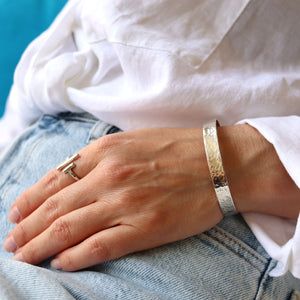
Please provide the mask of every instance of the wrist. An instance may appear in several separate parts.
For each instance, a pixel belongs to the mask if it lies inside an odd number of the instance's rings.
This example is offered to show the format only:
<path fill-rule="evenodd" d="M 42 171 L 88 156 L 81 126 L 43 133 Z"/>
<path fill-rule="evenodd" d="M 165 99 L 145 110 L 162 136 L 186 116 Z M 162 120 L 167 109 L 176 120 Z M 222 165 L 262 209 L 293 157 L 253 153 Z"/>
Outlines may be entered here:
<path fill-rule="evenodd" d="M 272 144 L 267 141 L 256 129 L 246 124 L 231 126 L 226 126 L 218 128 L 219 143 L 225 169 L 234 202 L 238 211 L 242 213 L 247 212 L 257 212 L 271 214 L 291 218 L 297 218 L 300 207 L 299 201 L 300 197 L 299 189 L 288 175 L 278 156 Z"/>

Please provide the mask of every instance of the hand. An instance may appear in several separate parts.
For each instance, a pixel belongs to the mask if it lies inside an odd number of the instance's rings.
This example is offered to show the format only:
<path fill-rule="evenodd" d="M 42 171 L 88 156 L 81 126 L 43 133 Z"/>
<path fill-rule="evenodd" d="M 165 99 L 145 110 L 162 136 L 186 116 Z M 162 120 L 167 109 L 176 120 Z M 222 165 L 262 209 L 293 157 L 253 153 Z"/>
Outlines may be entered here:
<path fill-rule="evenodd" d="M 185 238 L 205 231 L 217 224 L 223 217 L 217 201 L 208 170 L 202 138 L 202 129 L 184 129 L 152 128 L 108 135 L 96 141 L 79 152 L 80 158 L 76 160 L 75 173 L 82 179 L 76 182 L 73 178 L 54 169 L 21 195 L 12 206 L 9 219 L 18 224 L 9 234 L 3 247 L 8 251 L 15 252 L 15 260 L 36 264 L 52 256 L 57 255 L 52 262 L 53 267 L 69 271 L 78 270 L 134 252 L 151 248 Z"/>

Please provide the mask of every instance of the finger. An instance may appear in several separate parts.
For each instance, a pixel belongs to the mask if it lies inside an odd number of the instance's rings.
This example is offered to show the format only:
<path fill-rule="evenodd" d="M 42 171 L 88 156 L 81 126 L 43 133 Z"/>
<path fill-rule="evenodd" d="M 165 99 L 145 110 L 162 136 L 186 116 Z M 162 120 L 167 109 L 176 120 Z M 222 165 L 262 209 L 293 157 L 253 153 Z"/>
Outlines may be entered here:
<path fill-rule="evenodd" d="M 82 269 L 107 261 L 138 251 L 150 248 L 149 242 L 142 238 L 140 232 L 135 227 L 127 225 L 120 225 L 102 231 L 93 235 L 79 244 L 62 252 L 51 262 L 51 266 L 56 269 L 60 269 L 66 271 L 74 271 Z"/>
<path fill-rule="evenodd" d="M 21 255 L 22 261 L 32 264 L 36 264 L 64 250 L 77 244 L 97 232 L 117 224 L 117 219 L 118 211 L 109 209 L 103 203 L 97 202 L 81 209 L 79 209 L 56 220 L 52 225 L 39 235 L 23 246 L 21 251 L 17 251 L 17 255 Z"/>
<path fill-rule="evenodd" d="M 55 168 L 50 171 L 40 180 L 34 185 L 25 191 L 13 204 L 10 211 L 8 218 L 11 223 L 18 223 L 25 218 L 41 205 L 44 201 L 61 190 L 67 186 L 72 184 L 76 182 L 69 174 L 65 174 L 59 171 Z M 73 170 L 79 178 L 85 177 L 97 164 L 100 158 L 98 155 L 95 155 L 96 149 L 95 145 L 92 144 L 79 151 L 79 158 L 75 162 L 75 166 Z"/>
<path fill-rule="evenodd" d="M 56 168 L 46 174 L 43 178 L 30 188 L 23 193 L 13 204 L 8 217 L 11 223 L 18 223 L 29 215 L 43 203 L 47 199 L 65 187 L 75 182 L 73 178 L 67 174 L 57 171 Z M 126 133 L 117 133 L 112 135 L 107 135 L 97 140 L 86 147 L 79 151 L 79 157 L 75 162 L 76 166 L 74 171 L 80 179 L 81 178 L 85 177 L 106 155 L 108 151 L 126 140 Z"/>
<path fill-rule="evenodd" d="M 71 212 L 88 205 L 96 201 L 97 197 L 99 197 L 99 192 L 97 192 L 97 187 L 99 184 L 95 177 L 87 175 L 86 177 L 72 185 L 68 186 L 48 199 L 30 215 L 19 223 L 8 235 L 4 245 L 4 249 L 9 252 L 15 252 L 17 249 L 25 244 L 45 230 L 57 219 Z M 86 186 L 89 185 L 89 193 L 86 192 Z"/>

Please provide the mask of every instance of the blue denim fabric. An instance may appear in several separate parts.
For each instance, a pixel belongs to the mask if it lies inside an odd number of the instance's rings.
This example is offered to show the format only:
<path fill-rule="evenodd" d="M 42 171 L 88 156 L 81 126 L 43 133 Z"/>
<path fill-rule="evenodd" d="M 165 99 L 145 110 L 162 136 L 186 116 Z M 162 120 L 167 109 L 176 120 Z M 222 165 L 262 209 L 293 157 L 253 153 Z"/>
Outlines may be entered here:
<path fill-rule="evenodd" d="M 10 260 L 12 254 L 7 254 L 4 250 L 0 249 L 0 299 L 109 299 L 203 299 L 207 300 L 224 299 L 297 299 L 300 282 L 288 274 L 279 278 L 273 278 L 268 275 L 276 264 L 267 254 L 251 232 L 241 216 L 237 215 L 226 219 L 207 232 L 173 243 L 153 249 L 137 253 L 78 272 L 64 272 L 51 269 L 48 260 L 37 266 Z M 0 222 L 1 226 L 0 241 L 3 245 L 7 233 L 14 227 L 6 221 L 9 209 L 16 197 L 37 181 L 48 171 L 62 161 L 69 155 L 77 151 L 101 136 L 116 131 L 117 129 L 86 114 L 74 114 L 66 113 L 55 116 L 46 115 L 35 124 L 26 130 L 2 156 L 0 162 Z"/>

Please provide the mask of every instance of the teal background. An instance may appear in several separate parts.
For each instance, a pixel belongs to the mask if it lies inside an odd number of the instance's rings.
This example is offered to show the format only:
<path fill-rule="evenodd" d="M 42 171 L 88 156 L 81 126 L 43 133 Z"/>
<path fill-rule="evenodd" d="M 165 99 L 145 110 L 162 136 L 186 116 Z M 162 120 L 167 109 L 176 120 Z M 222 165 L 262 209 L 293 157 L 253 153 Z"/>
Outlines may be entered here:
<path fill-rule="evenodd" d="M 22 54 L 29 43 L 50 25 L 55 17 L 67 1 L 68 0 L 0 0 L 0 116 L 2 116 L 4 110 L 5 104 L 13 79 L 14 70 Z"/>

